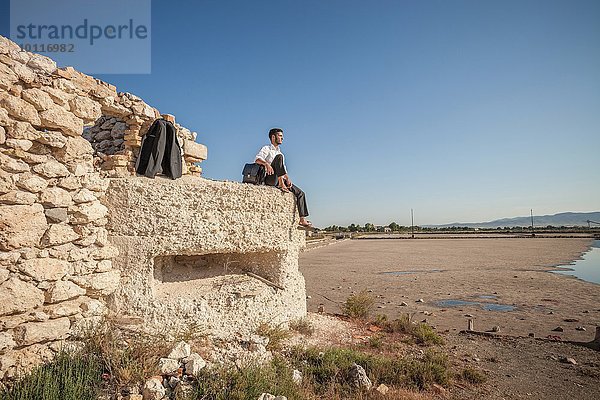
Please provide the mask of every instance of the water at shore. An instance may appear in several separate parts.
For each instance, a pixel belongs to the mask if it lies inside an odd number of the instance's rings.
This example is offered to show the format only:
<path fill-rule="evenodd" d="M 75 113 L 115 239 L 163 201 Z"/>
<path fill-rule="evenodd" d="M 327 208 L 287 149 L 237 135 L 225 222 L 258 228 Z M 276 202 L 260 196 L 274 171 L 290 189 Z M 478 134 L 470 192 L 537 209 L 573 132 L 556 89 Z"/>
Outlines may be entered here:
<path fill-rule="evenodd" d="M 590 250 L 583 254 L 583 258 L 575 261 L 571 264 L 559 266 L 562 268 L 568 268 L 569 270 L 552 271 L 552 272 L 566 275 L 570 275 L 589 282 L 600 284 L 600 240 L 594 240 Z"/>

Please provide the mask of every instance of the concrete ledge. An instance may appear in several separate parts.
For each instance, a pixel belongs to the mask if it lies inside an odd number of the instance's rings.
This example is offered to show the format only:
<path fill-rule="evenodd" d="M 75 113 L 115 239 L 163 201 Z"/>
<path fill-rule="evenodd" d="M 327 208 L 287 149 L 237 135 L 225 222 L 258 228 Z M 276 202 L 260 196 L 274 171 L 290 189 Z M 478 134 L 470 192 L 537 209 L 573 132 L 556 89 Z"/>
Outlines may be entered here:
<path fill-rule="evenodd" d="M 196 177 L 185 177 L 177 180 L 140 178 L 112 179 L 103 203 L 109 208 L 109 241 L 119 249 L 120 255 L 112 264 L 122 272 L 121 287 L 111 298 L 112 306 L 121 313 L 141 317 L 151 326 L 181 328 L 193 323 L 215 335 L 226 337 L 236 332 L 250 332 L 262 322 L 285 323 L 306 314 L 304 279 L 298 271 L 298 253 L 305 243 L 305 233 L 296 229 L 297 215 L 293 196 L 269 187 L 260 187 L 233 182 L 218 182 Z M 281 290 L 245 273 L 255 274 L 285 289 Z"/>

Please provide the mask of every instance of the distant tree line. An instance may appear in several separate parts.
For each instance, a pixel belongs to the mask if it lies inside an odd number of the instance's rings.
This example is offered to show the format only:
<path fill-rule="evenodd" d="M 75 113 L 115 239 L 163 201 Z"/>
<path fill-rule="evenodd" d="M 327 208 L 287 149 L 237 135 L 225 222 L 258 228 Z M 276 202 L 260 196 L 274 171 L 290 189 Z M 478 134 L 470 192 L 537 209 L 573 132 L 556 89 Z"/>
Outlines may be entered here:
<path fill-rule="evenodd" d="M 531 232 L 531 226 L 500 227 L 492 228 L 477 228 L 464 226 L 438 227 L 405 226 L 399 225 L 394 221 L 387 225 L 375 225 L 372 223 L 366 223 L 363 225 L 353 223 L 347 226 L 331 225 L 321 230 L 328 232 L 381 232 L 404 233 L 410 232 L 414 229 L 414 232 L 507 232 L 511 233 L 526 232 Z M 534 227 L 535 231 L 541 232 L 545 231 L 560 232 L 579 232 L 583 231 L 588 232 L 600 232 L 600 228 L 590 228 L 586 226 L 558 226 L 548 225 L 544 227 L 538 226 Z"/>

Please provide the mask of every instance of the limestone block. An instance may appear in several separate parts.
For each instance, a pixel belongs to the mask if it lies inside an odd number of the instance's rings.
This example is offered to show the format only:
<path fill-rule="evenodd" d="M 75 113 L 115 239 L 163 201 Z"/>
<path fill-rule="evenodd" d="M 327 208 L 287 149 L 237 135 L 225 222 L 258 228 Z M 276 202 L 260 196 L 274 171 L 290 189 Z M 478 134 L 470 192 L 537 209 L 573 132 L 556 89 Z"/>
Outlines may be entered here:
<path fill-rule="evenodd" d="M 79 118 L 67 111 L 61 107 L 55 106 L 39 113 L 39 118 L 44 126 L 50 128 L 56 128 L 60 130 L 64 133 L 71 136 L 80 136 L 83 131 L 83 121 Z"/>
<path fill-rule="evenodd" d="M 5 282 L 8 278 L 10 274 L 10 272 L 9 270 L 4 268 L 0 268 L 0 283 L 1 283 Z"/>
<path fill-rule="evenodd" d="M 49 131 L 40 132 L 39 138 L 37 140 L 37 141 L 48 146 L 56 148 L 62 148 L 66 145 L 67 141 L 67 137 L 64 136 L 61 132 L 55 131 Z"/>
<path fill-rule="evenodd" d="M 22 99 L 8 94 L 0 92 L 0 106 L 6 109 L 9 115 L 15 118 L 32 124 L 38 126 L 41 124 L 40 116 L 34 106 Z"/>
<path fill-rule="evenodd" d="M 76 261 L 72 263 L 73 268 L 72 275 L 88 275 L 92 273 L 97 271 L 97 262 L 93 260 L 89 261 L 82 259 L 83 260 Z"/>
<path fill-rule="evenodd" d="M 72 196 L 69 192 L 61 188 L 57 187 L 50 187 L 43 191 L 40 195 L 40 202 L 46 207 L 50 208 L 63 207 L 67 207 L 73 204 Z"/>
<path fill-rule="evenodd" d="M 0 249 L 5 251 L 25 247 L 38 245 L 42 236 L 47 228 L 47 224 L 42 204 L 34 204 L 29 206 L 25 205 L 4 206 L 0 208 Z"/>
<path fill-rule="evenodd" d="M 105 304 L 98 300 L 89 298 L 85 298 L 85 299 L 81 304 L 81 310 L 83 310 L 83 316 L 86 318 L 105 315 L 109 311 Z"/>
<path fill-rule="evenodd" d="M 32 152 L 22 153 L 21 158 L 22 160 L 29 164 L 40 164 L 48 161 L 48 156 L 44 155 L 34 154 L 30 153 Z"/>
<path fill-rule="evenodd" d="M 31 316 L 32 315 L 21 313 L 29 310 L 23 310 L 20 314 L 6 315 L 0 318 L 0 330 L 14 329 L 16 327 L 24 323 L 29 322 L 33 320 Z"/>
<path fill-rule="evenodd" d="M 86 224 L 105 217 L 107 215 L 108 211 L 107 207 L 102 204 L 98 201 L 94 202 L 88 203 L 83 203 L 76 206 L 72 207 L 71 212 L 71 223 L 76 224 Z"/>
<path fill-rule="evenodd" d="M 2 63 L 6 65 L 7 66 L 12 68 L 16 62 L 10 58 L 10 57 L 5 54 L 0 53 L 0 63 Z"/>
<path fill-rule="evenodd" d="M 33 54 L 26 51 L 23 51 L 19 48 L 18 50 L 9 52 L 9 56 L 14 60 L 24 64 L 27 64 L 31 58 Z"/>
<path fill-rule="evenodd" d="M 17 345 L 13 337 L 13 332 L 9 330 L 10 331 L 6 331 L 0 332 L 0 354 L 4 354 L 7 350 L 11 349 Z"/>
<path fill-rule="evenodd" d="M 111 260 L 103 260 L 99 262 L 96 269 L 96 272 L 107 272 L 113 269 L 112 262 Z"/>
<path fill-rule="evenodd" d="M 85 156 L 86 158 L 79 160 L 69 162 L 68 165 L 69 170 L 74 176 L 81 177 L 85 175 L 93 173 L 94 169 L 93 162 L 93 158 L 90 154 L 89 156 Z"/>
<path fill-rule="evenodd" d="M 58 68 L 54 71 L 53 75 L 61 77 L 67 79 L 72 79 L 76 72 L 73 68 L 74 67 L 66 67 L 62 68 Z"/>
<path fill-rule="evenodd" d="M 57 89 L 61 90 L 67 93 L 74 94 L 77 90 L 76 86 L 69 80 L 67 79 L 57 78 L 59 79 L 53 79 L 52 84 L 53 87 Z"/>
<path fill-rule="evenodd" d="M 36 88 L 30 88 L 32 89 L 27 89 L 22 92 L 22 98 L 33 105 L 38 111 L 43 111 L 48 109 L 54 106 L 55 104 L 49 94 L 40 89 Z"/>
<path fill-rule="evenodd" d="M 33 144 L 30 140 L 22 139 L 9 139 L 5 141 L 5 145 L 10 148 L 12 148 L 18 150 L 25 151 L 25 152 L 31 148 Z"/>
<path fill-rule="evenodd" d="M 116 270 L 113 270 L 108 272 L 90 274 L 90 275 L 69 277 L 69 279 L 78 285 L 87 289 L 88 289 L 88 295 L 94 297 L 99 295 L 106 296 L 111 294 L 117 289 L 120 279 L 120 271 Z"/>
<path fill-rule="evenodd" d="M 88 189 L 82 188 L 84 189 L 80 189 L 77 193 L 73 195 L 73 200 L 76 204 L 92 202 L 97 200 L 96 194 Z"/>
<path fill-rule="evenodd" d="M 18 181 L 16 183 L 17 186 L 33 193 L 37 193 L 43 190 L 48 186 L 48 182 L 44 179 L 32 173 L 26 172 L 20 176 Z"/>
<path fill-rule="evenodd" d="M 70 252 L 78 248 L 77 247 L 71 243 L 64 243 L 66 244 L 59 245 L 48 249 L 49 253 L 49 255 L 55 258 L 57 258 L 61 260 L 68 260 L 69 258 Z"/>
<path fill-rule="evenodd" d="M 68 261 L 72 262 L 77 261 L 84 260 L 90 257 L 90 249 L 88 248 L 82 248 L 76 247 L 69 252 Z"/>
<path fill-rule="evenodd" d="M 23 64 L 19 63 L 15 63 L 14 67 L 13 65 L 13 70 L 20 80 L 27 84 L 34 82 L 36 75 L 33 70 L 30 69 L 30 68 Z"/>
<path fill-rule="evenodd" d="M 5 37 L 0 35 L 0 54 L 9 54 L 9 52 L 14 51 L 20 51 L 20 47 L 15 43 L 9 39 Z"/>
<path fill-rule="evenodd" d="M 81 301 L 80 299 L 74 299 L 76 300 L 63 301 L 58 304 L 54 304 L 48 305 L 44 307 L 44 312 L 51 318 L 49 319 L 54 319 L 62 317 L 66 317 L 78 314 L 82 311 L 80 307 Z M 64 282 L 63 280 L 58 282 Z"/>
<path fill-rule="evenodd" d="M 60 163 L 55 160 L 50 160 L 50 161 L 40 164 L 34 166 L 33 169 L 35 172 L 45 177 L 50 178 L 67 177 L 65 176 L 71 175 L 69 171 L 64 165 Z"/>
<path fill-rule="evenodd" d="M 81 118 L 85 121 L 91 121 L 95 120 L 101 116 L 101 106 L 96 102 L 86 97 L 81 96 L 77 96 L 69 102 L 71 111 L 77 116 Z"/>
<path fill-rule="evenodd" d="M 41 245 L 45 247 L 51 246 L 58 245 L 71 242 L 75 240 L 79 239 L 79 235 L 68 225 L 64 224 L 52 224 L 45 233 L 41 240 Z"/>
<path fill-rule="evenodd" d="M 0 196 L 0 204 L 4 204 L 17 205 L 21 204 L 24 205 L 29 205 L 34 204 L 37 199 L 37 195 L 33 193 L 21 191 L 11 191 Z"/>
<path fill-rule="evenodd" d="M 81 185 L 80 178 L 76 176 L 70 176 L 63 178 L 58 181 L 58 186 L 70 190 L 75 190 L 81 188 Z"/>
<path fill-rule="evenodd" d="M 179 360 L 180 360 L 187 357 L 191 355 L 191 349 L 189 344 L 184 341 L 179 341 L 174 347 L 171 351 L 168 356 L 168 358 Z"/>
<path fill-rule="evenodd" d="M 4 171 L 12 173 L 29 172 L 29 165 L 21 160 L 17 160 L 0 153 L 0 166 Z"/>
<path fill-rule="evenodd" d="M 86 294 L 86 290 L 80 287 L 74 283 L 70 281 L 65 281 L 61 280 L 52 284 L 52 285 L 45 293 L 45 302 L 50 304 L 55 303 L 66 300 L 72 299 Z"/>
<path fill-rule="evenodd" d="M 202 160 L 207 160 L 207 146 L 185 139 L 183 148 L 184 156 L 188 156 L 195 159 Z"/>
<path fill-rule="evenodd" d="M 35 70 L 42 71 L 51 74 L 57 69 L 56 62 L 48 57 L 38 54 L 33 53 L 30 60 L 27 64 L 27 66 Z"/>
<path fill-rule="evenodd" d="M 110 180 L 101 177 L 98 173 L 93 173 L 95 174 L 90 174 L 86 175 L 81 178 L 81 182 L 83 187 L 96 192 L 105 192 L 110 184 Z"/>
<path fill-rule="evenodd" d="M 40 132 L 36 131 L 33 127 L 29 122 L 17 121 L 13 121 L 7 125 L 7 130 L 8 136 L 16 139 L 37 140 L 40 136 Z"/>
<path fill-rule="evenodd" d="M 178 370 L 180 365 L 178 360 L 169 358 L 160 358 L 159 361 L 158 366 L 159 370 L 163 375 L 170 374 Z"/>
<path fill-rule="evenodd" d="M 69 263 L 63 260 L 52 258 L 33 258 L 35 259 L 25 260 L 17 266 L 20 271 L 31 277 L 35 280 L 40 282 L 43 281 L 55 281 L 60 279 L 66 275 L 69 270 Z"/>
<path fill-rule="evenodd" d="M 67 338 L 71 326 L 69 318 L 64 317 L 43 322 L 32 322 L 24 324 L 15 328 L 14 333 L 15 340 L 20 346 L 44 342 L 52 340 L 58 340 Z"/>
<path fill-rule="evenodd" d="M 68 220 L 67 208 L 49 208 L 44 211 L 45 214 L 48 219 L 52 222 L 60 223 Z"/>
<path fill-rule="evenodd" d="M 0 89 L 9 90 L 19 79 L 18 77 L 9 67 L 2 63 L 0 63 Z"/>
<path fill-rule="evenodd" d="M 93 246 L 88 248 L 91 250 L 90 256 L 95 260 L 111 259 L 116 257 L 119 255 L 119 251 L 117 247 L 107 244 L 103 246 Z"/>
<path fill-rule="evenodd" d="M 61 90 L 52 87 L 46 86 L 42 86 L 41 89 L 47 93 L 51 97 L 55 104 L 63 107 L 67 110 L 71 109 L 70 108 L 69 101 L 75 97 L 75 95 L 66 93 Z"/>
<path fill-rule="evenodd" d="M 74 161 L 80 160 L 85 158 L 92 155 L 94 151 L 89 141 L 80 136 L 75 137 L 69 137 L 64 147 L 61 148 L 56 151 L 55 156 L 57 160 L 65 162 Z M 91 161 L 91 157 L 88 157 L 87 158 Z"/>
<path fill-rule="evenodd" d="M 156 114 L 155 109 L 143 102 L 138 102 L 132 106 L 132 109 L 134 113 L 135 114 L 142 117 L 152 118 L 152 119 L 156 118 Z"/>
<path fill-rule="evenodd" d="M 10 120 L 9 119 L 8 113 L 4 108 L 0 108 L 0 124 L 5 125 L 7 125 L 8 124 Z"/>
<path fill-rule="evenodd" d="M 142 394 L 144 400 L 161 400 L 165 398 L 166 394 L 166 390 L 162 384 L 162 377 L 152 377 L 146 381 L 143 387 Z"/>
<path fill-rule="evenodd" d="M 24 312 L 33 309 L 42 305 L 44 300 L 44 296 L 42 291 L 29 282 L 25 282 L 15 277 L 13 277 L 0 284 L 0 315 L 4 315 Z"/>
<path fill-rule="evenodd" d="M 110 115 L 118 117 L 124 117 L 129 115 L 133 112 L 129 109 L 115 102 L 114 98 L 110 96 L 103 99 L 99 99 L 102 103 L 101 109 L 102 113 L 106 115 Z"/>
<path fill-rule="evenodd" d="M 186 373 L 191 375 L 198 376 L 200 372 L 207 364 L 205 360 L 197 353 L 191 353 L 188 357 L 184 358 L 183 361 L 185 365 L 185 369 Z"/>

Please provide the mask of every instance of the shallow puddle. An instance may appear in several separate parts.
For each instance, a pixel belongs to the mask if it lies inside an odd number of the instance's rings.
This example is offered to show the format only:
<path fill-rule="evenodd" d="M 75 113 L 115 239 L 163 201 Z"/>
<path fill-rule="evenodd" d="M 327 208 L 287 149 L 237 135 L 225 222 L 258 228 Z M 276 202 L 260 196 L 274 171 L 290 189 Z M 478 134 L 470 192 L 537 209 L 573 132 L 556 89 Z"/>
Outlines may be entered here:
<path fill-rule="evenodd" d="M 568 268 L 568 270 L 554 270 L 550 272 L 561 274 L 574 276 L 585 281 L 600 284 L 600 240 L 594 240 L 590 250 L 583 254 L 582 259 L 577 260 L 572 264 L 560 266 L 562 268 Z"/>
<path fill-rule="evenodd" d="M 450 299 L 446 300 L 441 300 L 435 303 L 438 307 L 449 307 L 472 306 L 476 306 L 481 308 L 487 311 L 499 311 L 503 312 L 510 311 L 514 311 L 517 307 L 510 305 L 493 303 L 489 303 L 461 300 Z"/>

